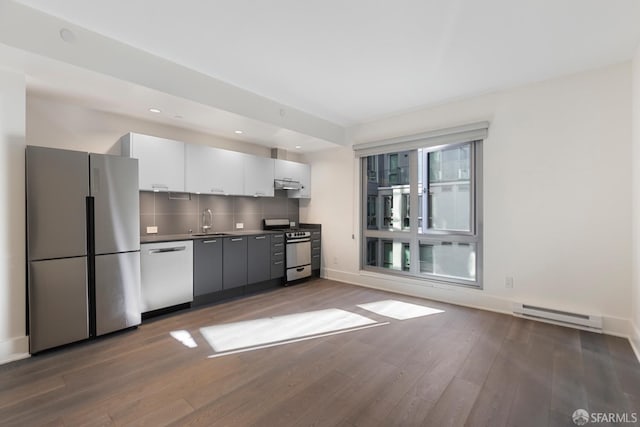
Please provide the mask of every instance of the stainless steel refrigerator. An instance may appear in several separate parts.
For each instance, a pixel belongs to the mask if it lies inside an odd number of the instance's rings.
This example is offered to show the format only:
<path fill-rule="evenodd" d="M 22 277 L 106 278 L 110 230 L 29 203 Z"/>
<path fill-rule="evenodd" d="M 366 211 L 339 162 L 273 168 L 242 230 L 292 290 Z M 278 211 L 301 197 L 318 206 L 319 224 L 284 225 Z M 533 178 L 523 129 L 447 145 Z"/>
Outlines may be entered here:
<path fill-rule="evenodd" d="M 65 150 L 28 146 L 26 150 L 27 253 L 28 271 L 28 306 L 30 349 L 32 353 L 108 333 L 140 324 L 140 266 L 138 164 L 137 159 Z"/>

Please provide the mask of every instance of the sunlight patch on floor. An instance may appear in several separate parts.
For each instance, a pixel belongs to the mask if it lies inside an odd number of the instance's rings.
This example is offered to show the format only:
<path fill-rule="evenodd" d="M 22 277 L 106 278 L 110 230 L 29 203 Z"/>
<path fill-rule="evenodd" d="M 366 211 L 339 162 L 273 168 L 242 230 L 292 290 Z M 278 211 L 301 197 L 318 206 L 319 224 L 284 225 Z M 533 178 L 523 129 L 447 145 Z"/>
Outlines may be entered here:
<path fill-rule="evenodd" d="M 403 320 L 436 314 L 445 312 L 442 310 L 436 309 L 424 306 L 403 302 L 394 300 L 385 300 L 370 303 L 357 305 L 360 308 L 387 317 L 399 320 Z"/>
<path fill-rule="evenodd" d="M 195 348 L 198 346 L 197 344 L 189 332 L 185 330 L 174 331 L 170 332 L 170 335 L 185 346 L 189 348 Z"/>
<path fill-rule="evenodd" d="M 291 340 L 374 324 L 378 323 L 364 316 L 338 309 L 321 310 L 239 322 L 210 326 L 201 328 L 200 332 L 215 352 L 226 352 L 238 349 Z"/>

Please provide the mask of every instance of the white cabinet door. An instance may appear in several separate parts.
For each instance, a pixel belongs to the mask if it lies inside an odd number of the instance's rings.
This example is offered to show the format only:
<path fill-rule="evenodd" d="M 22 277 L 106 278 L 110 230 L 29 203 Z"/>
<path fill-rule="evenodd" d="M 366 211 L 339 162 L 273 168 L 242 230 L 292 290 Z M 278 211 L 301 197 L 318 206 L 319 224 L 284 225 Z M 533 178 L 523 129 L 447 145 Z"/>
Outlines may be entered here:
<path fill-rule="evenodd" d="M 311 198 L 311 176 L 310 165 L 306 164 L 298 163 L 297 169 L 298 179 L 301 185 L 301 189 L 297 191 L 289 191 L 289 198 Z"/>
<path fill-rule="evenodd" d="M 298 176 L 297 166 L 299 163 L 291 161 L 279 159 L 275 159 L 275 179 L 284 180 L 290 180 L 297 181 L 297 174 Z"/>
<path fill-rule="evenodd" d="M 185 192 L 184 143 L 172 140 L 146 135 L 129 133 L 121 139 L 122 156 L 138 158 L 139 182 L 139 189 L 151 191 L 172 191 Z"/>
<path fill-rule="evenodd" d="M 193 241 L 174 241 L 172 242 L 141 244 L 141 254 L 140 258 L 141 268 L 141 312 L 147 312 L 193 301 Z"/>
<path fill-rule="evenodd" d="M 250 155 L 246 155 L 244 159 L 244 195 L 251 196 L 274 197 L 275 159 Z"/>
<path fill-rule="evenodd" d="M 186 174 L 186 191 L 194 193 L 234 195 L 242 195 L 244 184 L 244 158 L 246 154 L 199 145 L 186 144 L 186 160 L 185 164 Z"/>
<path fill-rule="evenodd" d="M 288 197 L 293 198 L 310 198 L 311 190 L 311 182 L 310 165 L 291 161 L 276 159 L 275 168 L 275 179 L 289 180 L 298 181 L 301 185 L 301 189 L 297 191 L 288 190 Z"/>

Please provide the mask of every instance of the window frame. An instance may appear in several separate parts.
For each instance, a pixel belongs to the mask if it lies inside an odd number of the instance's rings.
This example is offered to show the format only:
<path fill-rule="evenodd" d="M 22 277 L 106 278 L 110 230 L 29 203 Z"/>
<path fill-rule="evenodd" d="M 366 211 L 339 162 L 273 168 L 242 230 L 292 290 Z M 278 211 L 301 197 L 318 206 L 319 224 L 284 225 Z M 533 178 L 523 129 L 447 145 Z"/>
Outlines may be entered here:
<path fill-rule="evenodd" d="M 386 152 L 371 155 L 387 154 L 409 151 L 409 183 L 410 225 L 409 230 L 392 230 L 368 229 L 367 205 L 368 199 L 367 185 L 369 181 L 367 165 L 368 155 L 360 157 L 360 179 L 361 209 L 360 265 L 360 270 L 410 278 L 483 290 L 483 149 L 482 151 L 483 139 L 475 139 L 470 141 L 453 142 L 444 144 L 407 149 L 387 147 Z M 428 180 L 429 174 L 428 153 L 461 146 L 470 143 L 470 216 L 470 231 L 452 230 L 428 230 L 428 212 L 423 208 L 428 207 Z M 421 244 L 440 244 L 444 242 L 475 244 L 475 280 L 452 277 L 420 272 L 420 263 L 419 250 Z M 381 240 L 391 240 L 410 243 L 410 271 L 404 271 L 367 265 L 367 238 L 378 238 L 378 245 Z M 427 180 L 423 188 L 423 201 L 419 209 L 418 151 L 421 148 L 427 162 L 423 164 L 423 172 Z M 418 214 L 422 209 L 423 232 L 419 233 L 419 221 Z M 382 215 L 379 209 L 376 214 Z"/>

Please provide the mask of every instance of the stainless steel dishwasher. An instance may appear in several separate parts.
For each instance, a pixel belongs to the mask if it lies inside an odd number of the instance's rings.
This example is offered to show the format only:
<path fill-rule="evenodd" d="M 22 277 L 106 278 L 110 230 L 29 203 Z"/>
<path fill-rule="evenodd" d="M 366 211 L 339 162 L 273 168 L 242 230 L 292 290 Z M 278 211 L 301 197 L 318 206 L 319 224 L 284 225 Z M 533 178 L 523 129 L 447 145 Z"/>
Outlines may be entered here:
<path fill-rule="evenodd" d="M 141 307 L 143 313 L 186 303 L 193 302 L 193 241 L 176 241 L 157 243 L 147 243 L 141 245 L 141 298 L 142 302 Z"/>

